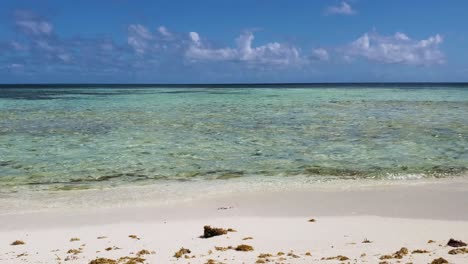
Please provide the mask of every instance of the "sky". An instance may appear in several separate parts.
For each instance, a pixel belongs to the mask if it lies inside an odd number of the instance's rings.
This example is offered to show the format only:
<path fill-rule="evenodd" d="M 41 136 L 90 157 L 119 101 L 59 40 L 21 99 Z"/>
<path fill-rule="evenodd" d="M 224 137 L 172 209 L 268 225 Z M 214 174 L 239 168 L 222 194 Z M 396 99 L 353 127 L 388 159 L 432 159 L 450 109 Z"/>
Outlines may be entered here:
<path fill-rule="evenodd" d="M 60 0 L 1 0 L 0 5 L 0 83 L 264 83 L 287 82 L 467 82 L 468 76 L 468 1 L 460 0 L 445 1 L 441 0 L 412 1 L 402 0 L 305 0 L 301 1 L 259 0 L 254 1 L 206 0 L 201 1 L 93 0 L 68 1 Z"/>

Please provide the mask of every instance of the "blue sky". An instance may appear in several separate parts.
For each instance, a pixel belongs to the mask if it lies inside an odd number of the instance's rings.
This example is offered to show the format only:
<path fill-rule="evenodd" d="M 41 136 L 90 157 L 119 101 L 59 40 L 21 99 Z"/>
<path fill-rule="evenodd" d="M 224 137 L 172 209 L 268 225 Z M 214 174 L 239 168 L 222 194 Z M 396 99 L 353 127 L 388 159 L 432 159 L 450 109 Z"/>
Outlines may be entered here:
<path fill-rule="evenodd" d="M 5 0 L 0 2 L 0 83 L 45 83 L 49 82 L 110 83 L 196 83 L 253 82 L 349 82 L 422 81 L 468 81 L 468 20 L 466 16 L 468 1 L 458 0 L 447 1 L 359 0 L 338 1 L 332 0 L 277 1 L 271 0 L 245 1 L 187 1 L 103 0 L 99 1 L 27 0 Z"/>

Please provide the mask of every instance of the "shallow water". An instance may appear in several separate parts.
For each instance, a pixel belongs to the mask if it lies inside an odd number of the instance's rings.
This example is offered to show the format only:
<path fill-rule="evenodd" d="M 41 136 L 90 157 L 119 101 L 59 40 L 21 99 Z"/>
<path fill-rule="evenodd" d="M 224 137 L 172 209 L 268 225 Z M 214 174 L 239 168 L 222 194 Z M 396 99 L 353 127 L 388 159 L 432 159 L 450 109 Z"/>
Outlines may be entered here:
<path fill-rule="evenodd" d="M 96 188 L 133 184 L 143 185 L 171 181 L 201 181 L 217 179 L 281 177 L 304 176 L 313 181 L 326 181 L 345 178 L 406 179 L 466 175 L 468 168 L 468 88 L 447 86 L 414 89 L 410 87 L 294 88 L 279 85 L 272 88 L 182 88 L 124 88 L 80 87 L 66 88 L 0 88 L 0 192 L 12 192 L 24 190 L 70 190 Z"/>

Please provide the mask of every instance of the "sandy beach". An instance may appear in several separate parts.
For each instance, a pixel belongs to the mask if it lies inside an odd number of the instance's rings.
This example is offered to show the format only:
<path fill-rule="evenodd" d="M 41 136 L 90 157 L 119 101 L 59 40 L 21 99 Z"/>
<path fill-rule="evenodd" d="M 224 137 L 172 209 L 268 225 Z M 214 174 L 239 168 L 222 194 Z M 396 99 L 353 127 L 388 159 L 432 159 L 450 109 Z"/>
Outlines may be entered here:
<path fill-rule="evenodd" d="M 447 246 L 449 239 L 468 241 L 468 211 L 465 204 L 468 197 L 468 181 L 466 177 L 461 178 L 426 181 L 418 180 L 375 185 L 370 182 L 347 186 L 346 181 L 339 183 L 276 188 L 263 187 L 263 192 L 255 188 L 242 190 L 226 184 L 226 191 L 208 195 L 187 194 L 164 204 L 138 199 L 133 206 L 129 204 L 108 204 L 104 207 L 72 204 L 68 207 L 59 203 L 45 210 L 8 211 L 0 216 L 0 263 L 268 263 L 431 263 L 435 259 L 442 258 L 451 263 L 468 263 L 468 255 L 464 249 Z M 236 231 L 208 238 L 203 238 L 205 225 Z M 146 193 L 146 198 L 166 196 L 156 191 L 152 192 L 149 185 L 132 191 Z M 94 194 L 93 201 L 101 195 L 102 200 L 110 194 L 104 190 L 100 192 L 93 191 L 73 192 L 79 196 Z M 240 251 L 239 245 L 252 245 L 252 251 Z M 113 191 L 112 195 L 119 193 L 128 200 L 129 191 Z M 179 258 L 174 256 L 181 248 L 188 249 Z M 16 239 L 25 243 L 20 245 L 11 245 Z"/>

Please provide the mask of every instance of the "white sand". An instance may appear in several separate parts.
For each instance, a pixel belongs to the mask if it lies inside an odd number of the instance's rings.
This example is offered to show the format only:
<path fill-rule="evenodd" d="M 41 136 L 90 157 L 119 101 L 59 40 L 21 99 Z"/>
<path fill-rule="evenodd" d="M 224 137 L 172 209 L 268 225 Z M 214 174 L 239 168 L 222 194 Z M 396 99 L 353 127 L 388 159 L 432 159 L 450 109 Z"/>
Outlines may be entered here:
<path fill-rule="evenodd" d="M 52 208 L 40 212 L 4 210 L 0 216 L 0 263 L 87 263 L 96 257 L 117 258 L 124 256 L 132 256 L 142 248 L 156 253 L 142 256 L 149 263 L 204 263 L 209 259 L 227 263 L 256 263 L 259 253 L 269 253 L 276 256 L 267 258 L 274 263 L 340 263 L 344 261 L 320 259 L 340 255 L 348 257 L 350 263 L 379 263 L 382 255 L 391 254 L 405 246 L 411 252 L 402 259 L 389 259 L 387 263 L 429 263 L 436 258 L 443 257 L 451 263 L 468 263 L 468 254 L 449 255 L 446 244 L 450 237 L 468 242 L 468 182 L 466 178 L 454 180 L 439 180 L 428 183 L 417 181 L 375 186 L 354 184 L 325 186 L 304 186 L 292 189 L 237 190 L 194 198 L 182 197 L 174 202 L 161 204 L 146 201 L 135 206 L 114 206 L 98 207 L 99 200 L 94 200 L 96 206 L 66 208 L 58 203 Z M 203 234 L 203 225 L 237 229 L 225 235 L 206 239 L 198 238 Z M 246 243 L 255 247 L 253 252 L 215 251 L 214 246 L 235 246 Z M 187 248 L 195 258 L 178 260 L 172 256 L 182 247 Z M 67 254 L 67 250 L 81 248 L 82 252 L 76 255 Z M 16 240 L 23 240 L 25 245 L 13 246 L 9 244 Z M 414 249 L 429 250 L 424 254 L 411 254 Z M 280 251 L 286 253 L 283 260 L 275 254 Z M 131 233 L 137 235 L 141 240 L 128 238 Z M 299 258 L 286 256 L 292 250 Z M 121 249 L 106 251 L 105 248 L 114 246 Z M 80 241 L 70 242 L 71 237 L 79 237 Z M 14 208 L 12 204 L 3 204 L 4 208 Z M 373 243 L 361 243 L 366 237 Z M 316 222 L 307 222 L 311 218 L 316 218 Z M 39 204 L 46 200 L 40 200 L 32 204 Z M 121 196 L 129 195 L 121 190 Z M 254 238 L 244 241 L 245 236 Z M 428 244 L 429 239 L 437 242 Z M 100 236 L 107 236 L 103 239 L 96 239 Z M 90 194 L 82 191 L 81 195 Z"/>

